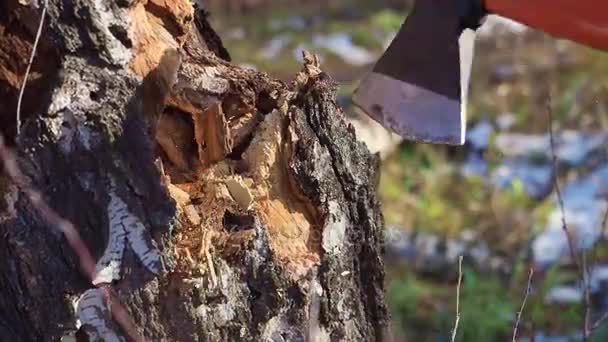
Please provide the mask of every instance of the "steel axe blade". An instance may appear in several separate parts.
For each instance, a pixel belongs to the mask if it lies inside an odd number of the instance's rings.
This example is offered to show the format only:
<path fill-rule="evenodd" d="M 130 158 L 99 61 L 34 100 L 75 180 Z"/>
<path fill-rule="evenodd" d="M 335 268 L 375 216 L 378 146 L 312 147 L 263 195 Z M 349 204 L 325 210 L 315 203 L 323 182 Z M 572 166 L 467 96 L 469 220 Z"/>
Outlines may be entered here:
<path fill-rule="evenodd" d="M 387 128 L 392 130 L 407 140 L 427 143 L 461 145 L 465 143 L 466 123 L 466 112 L 469 81 L 474 51 L 475 31 L 462 28 L 457 1 L 449 0 L 418 0 L 413 10 L 388 48 L 370 73 L 365 76 L 354 93 L 353 102 L 374 119 Z"/>

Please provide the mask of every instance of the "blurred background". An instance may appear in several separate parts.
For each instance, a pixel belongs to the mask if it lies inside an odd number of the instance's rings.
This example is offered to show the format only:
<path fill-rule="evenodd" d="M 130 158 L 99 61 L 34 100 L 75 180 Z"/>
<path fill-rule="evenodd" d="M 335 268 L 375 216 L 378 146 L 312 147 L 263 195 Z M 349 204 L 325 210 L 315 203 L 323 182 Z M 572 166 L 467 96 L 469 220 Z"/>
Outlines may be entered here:
<path fill-rule="evenodd" d="M 584 283 L 590 291 L 592 322 L 608 310 L 608 246 L 605 242 L 604 229 L 608 195 L 608 130 L 608 55 L 567 41 L 558 40 L 503 18 L 491 17 L 478 34 L 471 90 L 467 146 L 455 148 L 402 142 L 352 107 L 350 97 L 362 74 L 368 70 L 391 41 L 407 14 L 411 0 L 307 0 L 208 0 L 211 22 L 220 34 L 235 63 L 265 72 L 277 78 L 290 80 L 300 68 L 304 49 L 320 55 L 323 69 L 340 84 L 338 99 L 357 130 L 357 136 L 383 157 L 380 193 L 386 221 L 387 296 L 392 313 L 395 341 L 448 341 L 453 324 L 459 255 L 464 255 L 464 276 L 461 299 L 461 318 L 458 337 L 460 341 L 510 341 L 516 314 L 524 295 L 530 267 L 536 268 L 532 288 L 523 314 L 520 336 L 521 341 L 580 341 L 584 317 Z M 555 175 L 560 185 L 566 221 L 574 239 L 574 247 L 583 252 L 590 272 L 585 283 L 571 260 L 566 237 L 562 229 L 562 216 L 553 181 Z M 552 112 L 557 168 L 553 167 L 549 130 L 549 107 Z M 608 329 L 601 327 L 594 332 L 593 341 L 608 341 Z"/>

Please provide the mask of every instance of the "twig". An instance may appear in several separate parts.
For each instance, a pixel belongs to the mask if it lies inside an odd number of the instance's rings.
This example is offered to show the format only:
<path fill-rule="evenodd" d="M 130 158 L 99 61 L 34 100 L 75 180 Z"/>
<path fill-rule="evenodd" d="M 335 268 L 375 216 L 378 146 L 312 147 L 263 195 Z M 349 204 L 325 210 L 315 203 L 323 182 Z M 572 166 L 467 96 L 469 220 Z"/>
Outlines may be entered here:
<path fill-rule="evenodd" d="M 580 261 L 577 257 L 574 247 L 574 243 L 566 222 L 566 212 L 564 208 L 564 202 L 557 178 L 557 156 L 555 152 L 555 140 L 553 134 L 553 112 L 550 99 L 547 103 L 547 111 L 549 118 L 549 135 L 551 142 L 551 151 L 553 158 L 553 181 L 562 217 L 562 228 L 568 240 L 568 245 L 572 259 L 579 273 L 583 288 L 584 309 L 583 332 L 583 341 L 587 341 L 593 332 L 599 328 L 604 322 L 608 320 L 608 312 L 605 312 L 595 323 L 591 324 L 591 292 L 590 275 L 597 257 L 597 252 L 594 251 L 591 266 L 588 266 L 587 257 L 584 251 L 581 252 Z M 607 208 L 602 219 L 602 226 L 600 238 L 603 238 L 606 233 L 606 224 L 608 221 L 608 209 Z"/>
<path fill-rule="evenodd" d="M 608 312 L 606 312 L 590 327 L 590 331 L 591 333 L 597 329 L 604 323 L 608 320 Z"/>
<path fill-rule="evenodd" d="M 95 268 L 96 266 L 95 260 L 78 232 L 72 223 L 62 217 L 46 204 L 41 193 L 35 189 L 27 178 L 23 174 L 19 168 L 15 154 L 4 144 L 4 138 L 0 133 L 0 161 L 4 164 L 4 169 L 8 175 L 18 187 L 26 196 L 33 207 L 47 224 L 58 227 L 65 236 L 69 244 L 79 258 L 82 271 L 92 284 L 96 274 Z M 139 334 L 125 307 L 120 302 L 115 293 L 104 287 L 106 291 L 108 303 L 114 308 L 111 312 L 114 320 L 122 327 L 125 332 L 132 340 L 137 342 L 144 341 L 143 337 Z"/>
<path fill-rule="evenodd" d="M 117 295 L 111 287 L 107 286 L 103 286 L 102 290 L 103 290 L 109 307 L 114 320 L 117 322 L 122 329 L 133 342 L 145 342 L 145 339 L 138 333 L 137 328 L 135 324 L 131 318 L 129 313 L 125 306 L 121 303 Z"/>
<path fill-rule="evenodd" d="M 586 253 L 582 251 L 581 259 L 582 257 L 583 276 L 584 296 L 584 319 L 583 341 L 586 341 L 589 337 L 591 333 L 590 329 L 591 319 L 591 296 L 589 274 L 589 269 L 587 264 L 587 260 Z"/>
<path fill-rule="evenodd" d="M 18 98 L 16 116 L 16 131 L 18 136 L 20 134 L 21 120 L 21 106 L 24 93 L 31 67 L 33 63 L 34 58 L 36 54 L 38 44 L 40 39 L 45 18 L 48 4 L 48 0 L 44 0 L 41 16 L 38 28 L 32 49 L 30 57 L 23 80 L 21 85 L 20 92 Z"/>
<path fill-rule="evenodd" d="M 212 285 L 215 289 L 218 285 L 218 278 L 216 273 L 215 270 L 212 257 L 210 251 L 209 253 L 209 249 L 208 248 L 205 252 L 206 258 L 207 263 L 210 274 Z"/>
<path fill-rule="evenodd" d="M 462 264 L 463 258 L 461 255 L 459 258 L 459 273 L 457 289 L 456 308 L 456 317 L 453 330 L 452 331 L 452 337 L 451 342 L 455 342 L 456 340 L 457 331 L 460 319 L 460 292 L 463 274 L 462 271 Z"/>
<path fill-rule="evenodd" d="M 604 213 L 602 221 L 602 226 L 601 235 L 599 235 L 603 238 L 606 232 L 606 225 L 608 221 L 608 208 L 607 208 Z"/>
<path fill-rule="evenodd" d="M 605 239 L 606 230 L 606 226 L 608 222 L 608 206 L 605 211 L 602 219 L 600 235 L 599 236 L 600 242 L 604 239 Z M 594 248 L 592 253 L 591 260 L 588 267 L 588 274 L 593 274 L 594 270 L 594 266 L 596 265 L 597 261 L 597 253 L 598 249 Z"/>
<path fill-rule="evenodd" d="M 588 280 L 586 256 L 584 251 L 581 251 L 581 260 L 579 261 L 576 253 L 572 236 L 568 228 L 565 215 L 564 203 L 557 177 L 557 173 L 558 169 L 554 135 L 553 132 L 553 114 L 550 97 L 547 103 L 547 110 L 549 121 L 550 144 L 552 156 L 554 185 L 561 213 L 562 228 L 566 236 L 572 260 L 576 266 L 583 288 L 584 311 L 583 332 L 583 342 L 586 342 L 590 333 L 589 331 L 591 311 L 591 301 Z"/>
<path fill-rule="evenodd" d="M 534 269 L 530 268 L 528 280 L 527 285 L 522 303 L 519 311 L 517 314 L 517 316 L 513 331 L 513 335 L 512 342 L 516 342 L 519 326 L 526 302 L 531 290 L 531 286 L 534 273 Z"/>
<path fill-rule="evenodd" d="M 590 315 L 590 306 L 588 304 L 586 314 L 586 328 L 584 333 L 589 338 L 593 333 L 596 330 L 608 319 L 608 311 L 606 312 L 589 327 Z M 595 264 L 597 260 L 597 247 L 593 253 L 593 259 L 588 272 L 586 286 L 588 292 L 590 285 L 589 275 L 593 273 Z M 602 228 L 600 238 L 603 238 L 606 232 L 606 226 L 608 219 L 608 207 L 604 214 L 602 221 Z"/>
<path fill-rule="evenodd" d="M 558 171 L 557 154 L 556 156 L 555 140 L 553 130 L 553 115 L 550 98 L 547 102 L 547 111 L 549 119 L 549 124 L 550 146 L 552 155 L 553 179 L 554 186 L 556 193 L 561 213 L 562 229 L 566 235 L 572 260 L 575 264 L 580 274 L 582 274 L 581 267 L 575 251 L 574 243 L 566 222 L 565 207 L 558 179 L 557 178 Z"/>
<path fill-rule="evenodd" d="M 48 206 L 39 192 L 32 187 L 29 181 L 21 172 L 18 166 L 16 157 L 12 151 L 6 147 L 3 136 L 0 135 L 0 158 L 3 162 L 5 171 L 9 176 L 24 193 L 34 208 L 49 225 L 57 227 L 65 236 L 68 242 L 79 258 L 82 270 L 89 280 L 94 279 L 95 271 L 95 260 L 71 222 L 64 219 Z"/>

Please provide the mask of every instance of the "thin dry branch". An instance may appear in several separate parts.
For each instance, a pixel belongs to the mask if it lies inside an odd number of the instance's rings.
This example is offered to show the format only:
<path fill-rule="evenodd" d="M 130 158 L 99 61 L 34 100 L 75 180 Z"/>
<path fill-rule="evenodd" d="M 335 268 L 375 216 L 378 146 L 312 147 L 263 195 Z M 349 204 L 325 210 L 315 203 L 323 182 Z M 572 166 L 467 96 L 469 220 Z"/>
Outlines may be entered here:
<path fill-rule="evenodd" d="M 529 275 L 527 285 L 521 306 L 519 312 L 518 310 L 516 321 L 514 326 L 513 333 L 512 342 L 516 342 L 519 326 L 525 306 L 526 302 L 531 290 L 531 286 L 534 273 L 534 269 L 532 267 L 529 272 Z"/>
<path fill-rule="evenodd" d="M 140 335 L 134 322 L 131 318 L 129 313 L 125 306 L 120 302 L 117 295 L 114 291 L 110 286 L 103 286 L 104 293 L 113 318 L 119 325 L 129 338 L 134 342 L 145 342 L 146 340 Z"/>
<path fill-rule="evenodd" d="M 550 98 L 547 102 L 547 110 L 549 121 L 549 125 L 550 145 L 552 157 L 553 177 L 553 181 L 561 213 L 562 228 L 566 236 L 572 260 L 575 264 L 579 272 L 582 276 L 582 271 L 581 266 L 575 251 L 574 242 L 566 221 L 566 216 L 564 203 L 558 179 L 558 165 L 556 152 L 555 139 L 553 129 L 553 113 Z"/>
<path fill-rule="evenodd" d="M 604 239 L 605 241 L 606 231 L 606 223 L 608 223 L 608 208 L 604 211 L 604 215 L 602 218 L 602 229 L 600 233 L 600 241 L 601 243 Z M 591 261 L 589 264 L 589 274 L 593 274 L 593 269 L 595 265 L 597 262 L 597 248 L 595 248 L 592 255 L 591 256 Z"/>
<path fill-rule="evenodd" d="M 16 130 L 18 136 L 20 134 L 21 122 L 21 106 L 25 89 L 33 61 L 36 54 L 38 44 L 40 39 L 45 18 L 48 4 L 48 0 L 44 0 L 41 16 L 34 43 L 32 47 L 32 51 L 30 57 L 22 83 L 19 94 L 18 99 L 16 114 Z"/>
<path fill-rule="evenodd" d="M 456 309 L 456 317 L 454 325 L 452 332 L 452 337 L 451 341 L 454 342 L 456 341 L 457 331 L 459 325 L 460 317 L 460 295 L 462 279 L 463 275 L 462 268 L 463 257 L 461 255 L 459 258 L 459 272 L 457 288 Z"/>
<path fill-rule="evenodd" d="M 608 208 L 607 208 L 604 213 L 602 221 L 602 226 L 601 235 L 599 235 L 603 238 L 606 232 L 606 227 L 608 220 Z"/>
<path fill-rule="evenodd" d="M 72 223 L 64 219 L 48 206 L 43 199 L 42 194 L 33 188 L 29 180 L 20 171 L 15 154 L 4 144 L 4 137 L 0 134 L 0 159 L 3 162 L 6 173 L 26 196 L 34 208 L 44 220 L 50 225 L 58 228 L 65 236 L 68 242 L 79 258 L 82 270 L 88 279 L 93 279 L 95 272 L 95 260 L 78 233 Z"/>
<path fill-rule="evenodd" d="M 592 333 L 596 330 L 604 323 L 608 320 L 608 312 L 605 312 L 590 328 L 590 332 Z"/>
<path fill-rule="evenodd" d="M 607 227 L 606 226 L 608 222 L 608 208 L 605 209 L 601 225 L 601 231 L 599 236 L 600 238 L 600 243 L 604 238 L 605 240 L 606 231 Z M 597 263 L 597 253 L 598 249 L 596 248 L 592 251 L 591 261 L 589 264 L 588 273 L 592 275 L 594 271 L 594 267 Z"/>
<path fill-rule="evenodd" d="M 583 259 L 586 273 L 585 284 L 584 284 L 586 293 L 585 294 L 586 305 L 585 306 L 585 324 L 584 337 L 589 338 L 608 318 L 608 312 L 605 312 L 595 323 L 591 324 L 591 310 L 590 287 L 590 276 L 594 271 L 594 267 L 597 262 L 597 248 L 594 248 L 592 256 L 591 262 L 588 266 L 587 264 L 585 255 L 583 253 Z M 604 213 L 602 220 L 601 226 L 600 241 L 605 237 L 606 231 L 606 227 L 608 220 L 608 207 Z"/>
<path fill-rule="evenodd" d="M 5 145 L 4 138 L 0 133 L 0 160 L 3 164 L 5 171 L 21 191 L 25 194 L 32 206 L 46 223 L 59 229 L 65 236 L 70 246 L 79 258 L 82 271 L 92 285 L 96 275 L 95 268 L 96 263 L 91 253 L 73 224 L 69 221 L 63 218 L 50 207 L 44 200 L 42 194 L 33 187 L 28 179 L 23 174 L 19 168 L 15 153 Z M 132 341 L 139 342 L 143 342 L 144 340 L 137 330 L 135 324 L 130 317 L 126 308 L 120 302 L 116 294 L 109 288 L 105 287 L 106 299 L 111 309 L 112 317 L 122 328 Z"/>
<path fill-rule="evenodd" d="M 570 254 L 573 261 L 579 274 L 583 287 L 584 312 L 583 313 L 584 318 L 583 323 L 583 342 L 587 342 L 590 312 L 588 311 L 591 306 L 590 296 L 588 292 L 587 280 L 586 259 L 583 250 L 581 253 L 581 260 L 579 260 L 574 245 L 573 238 L 567 224 L 565 211 L 565 207 L 558 179 L 558 166 L 553 128 L 554 124 L 551 101 L 550 98 L 547 102 L 547 111 L 549 122 L 550 148 L 551 148 L 553 172 L 553 182 L 561 213 L 562 228 L 567 239 Z"/>
<path fill-rule="evenodd" d="M 581 253 L 583 272 L 584 299 L 584 320 L 583 341 L 586 341 L 589 337 L 591 333 L 590 329 L 591 319 L 591 295 L 589 275 L 589 270 L 586 253 L 583 251 Z"/>
<path fill-rule="evenodd" d="M 3 164 L 6 173 L 26 196 L 33 207 L 47 224 L 58 228 L 64 235 L 68 243 L 80 260 L 80 265 L 83 273 L 92 284 L 95 277 L 95 261 L 91 253 L 73 224 L 69 221 L 63 218 L 46 204 L 41 193 L 34 188 L 29 181 L 20 171 L 15 154 L 5 144 L 4 138 L 0 133 L 0 160 Z M 110 307 L 113 318 L 121 327 L 132 341 L 143 342 L 144 338 L 139 333 L 126 308 L 119 300 L 117 296 L 111 288 L 104 288 L 106 299 Z M 20 135 L 21 123 L 21 109 L 24 93 L 40 39 L 48 5 L 48 0 L 44 0 L 41 16 L 30 56 L 19 92 L 16 113 L 16 133 Z"/>

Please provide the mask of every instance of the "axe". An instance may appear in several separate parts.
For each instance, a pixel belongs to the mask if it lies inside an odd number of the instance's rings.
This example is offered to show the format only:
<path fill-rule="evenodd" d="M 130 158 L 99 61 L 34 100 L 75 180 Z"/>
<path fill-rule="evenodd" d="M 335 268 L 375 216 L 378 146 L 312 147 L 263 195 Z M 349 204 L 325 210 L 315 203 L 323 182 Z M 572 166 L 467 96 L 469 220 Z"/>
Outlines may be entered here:
<path fill-rule="evenodd" d="M 467 97 L 474 50 L 475 31 L 480 27 L 484 18 L 490 13 L 495 13 L 546 31 L 556 36 L 568 38 L 599 49 L 608 49 L 608 2 L 588 0 L 417 0 L 411 12 L 388 48 L 378 61 L 371 72 L 364 76 L 353 96 L 353 103 L 382 125 L 398 134 L 407 140 L 435 144 L 463 145 L 465 141 Z"/>

